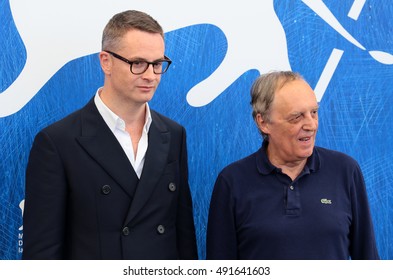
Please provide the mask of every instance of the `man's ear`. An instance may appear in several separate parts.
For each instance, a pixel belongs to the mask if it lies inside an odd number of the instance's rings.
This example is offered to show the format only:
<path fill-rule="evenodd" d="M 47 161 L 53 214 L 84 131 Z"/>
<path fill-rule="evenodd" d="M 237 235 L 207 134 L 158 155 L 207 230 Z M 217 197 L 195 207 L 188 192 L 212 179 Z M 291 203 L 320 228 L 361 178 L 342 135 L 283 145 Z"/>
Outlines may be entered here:
<path fill-rule="evenodd" d="M 256 116 L 256 122 L 259 129 L 261 131 L 265 134 L 269 135 L 269 123 L 264 119 L 260 113 L 259 112 Z"/>
<path fill-rule="evenodd" d="M 101 67 L 105 75 L 109 75 L 111 74 L 112 64 L 112 60 L 110 54 L 106 52 L 102 51 L 99 54 L 99 58 Z"/>

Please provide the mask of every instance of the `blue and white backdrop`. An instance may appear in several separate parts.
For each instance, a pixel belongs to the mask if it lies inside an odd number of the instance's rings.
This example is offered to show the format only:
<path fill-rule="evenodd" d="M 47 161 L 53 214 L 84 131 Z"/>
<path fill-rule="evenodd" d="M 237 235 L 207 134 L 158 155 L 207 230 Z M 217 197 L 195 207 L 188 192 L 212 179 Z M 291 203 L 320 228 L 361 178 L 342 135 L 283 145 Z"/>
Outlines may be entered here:
<path fill-rule="evenodd" d="M 98 61 L 102 28 L 112 15 L 125 9 L 138 9 L 149 13 L 162 24 L 166 32 L 167 55 L 174 61 L 170 71 L 166 73 L 150 106 L 186 126 L 188 137 L 190 182 L 194 203 L 198 245 L 201 259 L 205 257 L 205 235 L 209 202 L 214 181 L 219 171 L 226 165 L 255 151 L 261 144 L 261 138 L 252 120 L 249 102 L 249 88 L 259 74 L 272 70 L 292 70 L 300 72 L 316 91 L 320 105 L 320 125 L 317 141 L 318 145 L 346 152 L 358 160 L 364 172 L 380 255 L 384 259 L 393 259 L 393 130 L 393 55 L 393 2 L 381 0 L 266 0 L 218 1 L 204 0 L 192 1 L 170 0 L 164 1 L 108 0 L 66 0 L 62 1 L 40 0 L 0 0 L 0 220 L 0 259 L 20 259 L 23 248 L 23 223 L 25 168 L 33 138 L 39 130 L 84 105 L 104 81 Z"/>

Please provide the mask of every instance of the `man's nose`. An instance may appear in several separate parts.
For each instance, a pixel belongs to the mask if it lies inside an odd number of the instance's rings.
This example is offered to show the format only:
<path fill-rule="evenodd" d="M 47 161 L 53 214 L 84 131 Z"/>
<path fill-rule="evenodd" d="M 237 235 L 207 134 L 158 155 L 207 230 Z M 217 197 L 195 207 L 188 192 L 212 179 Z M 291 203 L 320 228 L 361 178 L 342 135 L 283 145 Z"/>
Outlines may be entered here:
<path fill-rule="evenodd" d="M 303 128 L 305 130 L 317 130 L 318 126 L 318 118 L 310 114 L 309 114 L 305 116 Z"/>
<path fill-rule="evenodd" d="M 142 77 L 145 79 L 149 79 L 150 80 L 156 78 L 157 74 L 154 73 L 153 65 L 151 64 L 149 64 L 148 67 L 144 73 L 142 73 Z"/>

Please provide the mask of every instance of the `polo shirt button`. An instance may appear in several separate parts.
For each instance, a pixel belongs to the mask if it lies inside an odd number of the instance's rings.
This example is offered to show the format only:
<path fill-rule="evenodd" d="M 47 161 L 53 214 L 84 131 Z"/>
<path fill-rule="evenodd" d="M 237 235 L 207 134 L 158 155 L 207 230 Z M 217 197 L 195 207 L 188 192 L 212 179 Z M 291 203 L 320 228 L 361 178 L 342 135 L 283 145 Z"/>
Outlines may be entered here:
<path fill-rule="evenodd" d="M 294 190 L 294 188 L 291 184 L 290 189 L 290 190 Z"/>
<path fill-rule="evenodd" d="M 104 195 L 108 195 L 111 191 L 111 187 L 108 185 L 104 185 L 103 187 L 102 185 L 101 191 Z"/>
<path fill-rule="evenodd" d="M 157 232 L 160 234 L 164 234 L 165 232 L 165 227 L 163 225 L 159 225 L 157 228 Z"/>
<path fill-rule="evenodd" d="M 122 232 L 124 236 L 128 236 L 130 233 L 130 231 L 128 227 L 124 227 L 122 231 Z"/>
<path fill-rule="evenodd" d="M 171 182 L 168 186 L 169 190 L 172 192 L 174 192 L 176 190 L 176 186 L 175 183 Z"/>

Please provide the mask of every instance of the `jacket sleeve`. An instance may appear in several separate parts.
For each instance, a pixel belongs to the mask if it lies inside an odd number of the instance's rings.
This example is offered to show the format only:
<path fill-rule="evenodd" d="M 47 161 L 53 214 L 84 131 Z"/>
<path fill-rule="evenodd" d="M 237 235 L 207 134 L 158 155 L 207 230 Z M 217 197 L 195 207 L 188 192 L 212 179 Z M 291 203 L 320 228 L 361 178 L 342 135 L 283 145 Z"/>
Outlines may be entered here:
<path fill-rule="evenodd" d="M 221 173 L 215 183 L 211 200 L 210 205 L 207 230 L 207 238 L 206 242 L 207 250 L 207 259 L 225 260 L 238 259 L 237 246 L 237 241 L 235 219 L 234 200 L 230 190 L 230 186 Z"/>
<path fill-rule="evenodd" d="M 23 219 L 24 223 L 24 242 L 23 259 L 64 259 L 63 253 L 65 238 L 66 196 L 66 181 L 64 171 L 61 160 L 54 144 L 45 132 L 40 132 L 35 139 L 30 154 L 26 172 L 25 206 Z"/>
<path fill-rule="evenodd" d="M 363 176 L 359 166 L 356 165 L 353 178 L 354 182 L 351 194 L 353 218 L 351 226 L 350 247 L 350 251 L 351 259 L 358 260 L 375 260 L 379 259 L 379 255 L 377 249 L 374 231 L 365 184 Z"/>
<path fill-rule="evenodd" d="M 187 154 L 186 137 L 186 133 L 184 128 L 182 128 L 182 143 L 180 159 L 180 166 L 181 182 L 179 199 L 177 213 L 177 240 L 178 254 L 180 259 L 198 259 L 197 247 L 196 243 L 195 228 L 193 216 L 193 210 L 192 199 L 189 185 L 188 176 L 188 163 Z"/>

